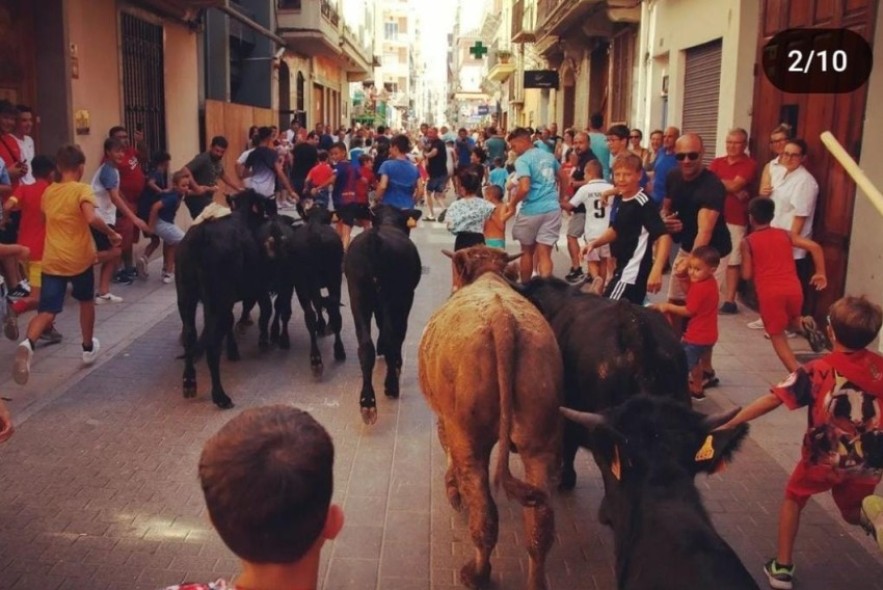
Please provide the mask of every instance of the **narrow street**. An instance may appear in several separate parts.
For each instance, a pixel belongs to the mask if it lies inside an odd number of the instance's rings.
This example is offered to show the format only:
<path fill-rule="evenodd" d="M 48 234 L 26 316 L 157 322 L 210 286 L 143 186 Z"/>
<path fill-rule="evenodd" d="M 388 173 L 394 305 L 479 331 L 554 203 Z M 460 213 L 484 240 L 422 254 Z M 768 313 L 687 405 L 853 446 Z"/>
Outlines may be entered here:
<path fill-rule="evenodd" d="M 328 363 L 321 383 L 312 380 L 299 310 L 292 320 L 292 351 L 258 352 L 255 328 L 240 339 L 243 361 L 221 363 L 226 387 L 238 406 L 230 412 L 217 411 L 207 396 L 208 375 L 203 362 L 199 364 L 200 396 L 186 401 L 180 394 L 182 364 L 177 339 L 180 323 L 174 308 L 173 288 L 129 287 L 142 295 L 128 325 L 106 307 L 100 308 L 97 335 L 108 343 L 106 358 L 86 376 L 76 372 L 79 360 L 63 348 L 38 350 L 34 384 L 22 388 L 6 383 L 3 390 L 19 420 L 16 434 L 0 455 L 0 589 L 100 589 L 155 590 L 183 580 L 206 581 L 235 574 L 238 563 L 210 528 L 196 476 L 197 461 L 204 440 L 239 410 L 264 404 L 289 403 L 309 410 L 331 432 L 336 445 L 335 500 L 344 507 L 346 523 L 340 538 L 324 550 L 320 586 L 329 590 L 451 590 L 458 587 L 457 572 L 472 550 L 464 514 L 455 514 L 446 501 L 443 486 L 444 458 L 435 435 L 434 422 L 416 383 L 416 346 L 429 315 L 446 299 L 450 277 L 448 262 L 439 252 L 454 240 L 439 224 L 423 224 L 411 235 L 419 245 L 425 270 L 409 325 L 400 401 L 379 399 L 379 422 L 373 427 L 362 426 L 358 410 L 359 373 L 350 310 L 344 309 L 345 364 Z M 759 422 L 732 466 L 720 475 L 696 480 L 719 532 L 732 545 L 759 583 L 765 583 L 760 565 L 774 552 L 777 512 L 785 479 L 799 444 L 804 414 L 781 412 Z M 614 589 L 612 536 L 595 518 L 602 492 L 600 477 L 586 452 L 578 457 L 578 486 L 573 493 L 555 497 L 557 537 L 548 566 L 551 589 Z M 797 549 L 797 578 L 802 589 L 883 588 L 879 573 L 883 561 L 870 540 L 846 529 L 832 505 L 812 501 L 806 510 Z M 709 412 L 751 399 L 781 373 L 767 341 L 743 325 L 752 317 L 745 313 L 721 319 L 722 337 L 716 360 L 722 382 L 700 409 Z M 526 562 L 519 509 L 497 493 L 501 519 L 500 541 L 493 559 L 493 579 L 499 589 L 522 589 Z M 60 328 L 73 342 L 75 314 L 69 302 Z M 1 367 L 9 367 L 12 346 L 0 353 Z M 331 340 L 324 339 L 321 351 L 331 359 Z M 559 269 L 566 263 L 559 252 L 556 259 Z M 386 368 L 379 362 L 376 380 Z"/>

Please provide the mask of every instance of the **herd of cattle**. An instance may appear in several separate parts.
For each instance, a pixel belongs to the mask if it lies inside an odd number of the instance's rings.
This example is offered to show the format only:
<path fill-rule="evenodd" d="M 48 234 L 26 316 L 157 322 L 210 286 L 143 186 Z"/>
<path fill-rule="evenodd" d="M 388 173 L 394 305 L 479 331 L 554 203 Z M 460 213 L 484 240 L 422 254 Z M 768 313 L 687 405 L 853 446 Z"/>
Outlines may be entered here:
<path fill-rule="evenodd" d="M 587 294 L 561 280 L 536 278 L 524 286 L 507 279 L 507 267 L 514 258 L 499 250 L 478 246 L 452 253 L 455 293 L 431 316 L 420 341 L 418 359 L 419 383 L 438 420 L 438 436 L 449 460 L 445 478 L 446 494 L 455 511 L 465 507 L 476 555 L 461 568 L 460 581 L 471 589 L 490 585 L 490 558 L 498 537 L 498 512 L 491 493 L 489 468 L 492 448 L 498 448 L 493 481 L 523 507 L 526 545 L 529 556 L 528 590 L 546 589 L 545 560 L 554 538 L 553 485 L 567 491 L 576 485 L 574 459 L 579 446 L 591 452 L 603 476 L 604 494 L 598 518 L 614 530 L 617 585 L 624 589 L 737 589 L 758 587 L 733 550 L 715 531 L 693 481 L 697 473 L 718 471 L 746 437 L 748 426 L 718 431 L 737 411 L 707 416 L 691 409 L 684 352 L 663 316 L 656 311 Z M 223 410 L 234 406 L 220 382 L 219 359 L 225 339 L 228 359 L 236 360 L 233 304 L 242 301 L 240 326 L 249 324 L 249 310 L 259 305 L 259 346 L 287 348 L 292 295 L 297 294 L 311 342 L 310 362 L 315 377 L 321 376 L 323 363 L 316 339 L 327 330 L 334 334 L 335 360 L 346 359 L 341 337 L 341 278 L 346 275 L 363 380 L 359 401 L 363 422 L 371 425 L 378 419 L 372 375 L 377 354 L 386 356 L 385 395 L 397 399 L 408 318 L 421 272 L 421 260 L 408 232 L 420 214 L 381 205 L 373 209 L 373 227 L 355 237 L 345 255 L 327 210 L 305 211 L 305 224 L 296 227 L 284 217 L 266 217 L 260 196 L 248 190 L 231 199 L 232 214 L 192 226 L 177 251 L 176 278 L 185 362 L 183 381 L 185 398 L 196 395 L 195 357 L 204 349 L 212 378 L 212 401 Z M 508 457 L 514 452 L 522 459 L 523 480 L 511 474 Z M 198 338 L 195 317 L 198 302 L 204 307 L 204 334 Z M 379 327 L 376 349 L 371 331 L 372 321 Z"/>

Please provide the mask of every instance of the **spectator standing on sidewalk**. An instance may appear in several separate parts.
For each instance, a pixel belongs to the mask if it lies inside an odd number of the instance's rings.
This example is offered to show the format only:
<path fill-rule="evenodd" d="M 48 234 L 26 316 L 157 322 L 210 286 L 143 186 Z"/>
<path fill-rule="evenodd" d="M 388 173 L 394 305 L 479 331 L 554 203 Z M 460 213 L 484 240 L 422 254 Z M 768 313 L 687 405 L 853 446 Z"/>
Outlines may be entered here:
<path fill-rule="evenodd" d="M 191 189 L 184 202 L 188 209 L 192 218 L 196 219 L 206 206 L 213 202 L 215 192 L 219 190 L 218 180 L 222 181 L 236 192 L 243 190 L 241 184 L 230 176 L 224 168 L 222 160 L 228 147 L 228 140 L 222 136 L 216 136 L 211 139 L 209 150 L 194 157 L 184 168 L 191 176 Z"/>
<path fill-rule="evenodd" d="M 643 132 L 639 129 L 635 128 L 630 130 L 629 135 L 629 150 L 640 157 L 644 165 L 645 171 L 647 164 L 652 152 L 649 149 L 642 146 L 641 143 L 643 139 Z"/>
<path fill-rule="evenodd" d="M 735 299 L 741 271 L 741 254 L 740 245 L 746 234 L 748 223 L 748 203 L 750 196 L 749 192 L 755 180 L 757 172 L 757 163 L 746 153 L 748 134 L 744 129 L 736 128 L 730 131 L 726 138 L 726 155 L 714 159 L 708 167 L 721 181 L 727 192 L 724 205 L 724 218 L 730 234 L 732 249 L 726 270 L 723 302 L 719 313 L 728 314 L 738 313 Z"/>
<path fill-rule="evenodd" d="M 644 167 L 649 177 L 650 181 L 649 189 L 651 192 L 655 176 L 655 169 L 656 159 L 662 147 L 662 144 L 664 132 L 659 129 L 652 131 L 649 137 L 649 146 L 650 154 L 648 159 L 645 163 Z"/>
<path fill-rule="evenodd" d="M 559 239 L 561 224 L 561 212 L 559 199 L 558 176 L 560 165 L 551 152 L 535 147 L 531 142 L 530 130 L 520 127 L 513 130 L 508 139 L 510 145 L 518 156 L 515 162 L 515 175 L 518 183 L 509 205 L 512 210 L 518 210 L 512 232 L 513 238 L 520 242 L 522 255 L 519 261 L 521 281 L 526 284 L 530 279 L 535 266 L 540 277 L 550 277 L 553 270 L 552 249 Z M 517 209 L 518 203 L 522 203 L 521 209 Z"/>
<path fill-rule="evenodd" d="M 693 249 L 700 246 L 711 245 L 720 255 L 720 263 L 715 272 L 715 278 L 719 286 L 723 283 L 732 247 L 729 231 L 723 216 L 726 191 L 722 182 L 703 165 L 704 147 L 701 137 L 694 133 L 687 133 L 676 140 L 674 157 L 678 166 L 667 175 L 663 210 L 672 213 L 666 220 L 666 227 L 680 245 L 673 267 L 690 256 Z M 684 305 L 686 295 L 679 281 L 670 281 L 668 297 L 669 304 Z M 706 386 L 717 385 L 717 379 L 713 367 L 711 350 L 702 358 L 706 377 Z M 682 322 L 674 321 L 675 330 L 680 334 L 683 330 Z"/>
<path fill-rule="evenodd" d="M 4 202 L 12 192 L 16 190 L 29 170 L 23 159 L 19 144 L 13 133 L 17 127 L 18 111 L 9 101 L 0 100 L 0 158 L 5 169 L 0 172 L 0 195 Z M 30 292 L 30 287 L 25 279 L 21 275 L 18 264 L 13 257 L 6 256 L 0 260 L 3 275 L 9 288 L 9 297 L 14 299 L 28 296 Z M 0 232 L 0 244 L 13 245 L 17 244 L 17 237 L 20 220 L 20 214 L 13 211 Z"/>
<path fill-rule="evenodd" d="M 22 385 L 27 383 L 36 340 L 51 326 L 56 315 L 62 311 L 68 282 L 72 285 L 72 296 L 79 302 L 83 352 L 82 359 L 84 364 L 92 364 L 96 360 L 100 347 L 98 339 L 94 337 L 95 307 L 94 273 L 92 267 L 96 260 L 96 248 L 90 227 L 105 236 L 112 246 L 118 248 L 122 241 L 121 236 L 105 223 L 96 213 L 96 200 L 90 186 L 81 182 L 85 164 L 85 156 L 77 146 L 67 145 L 59 150 L 55 160 L 61 179 L 46 189 L 42 202 L 46 223 L 46 236 L 42 264 L 42 289 L 37 315 L 29 322 L 26 339 L 19 344 L 14 358 L 13 375 L 15 382 Z"/>
<path fill-rule="evenodd" d="M 149 156 L 146 150 L 143 133 L 139 127 L 135 129 L 133 143 L 128 132 L 124 127 L 118 126 L 109 130 L 108 137 L 122 144 L 124 152 L 123 161 L 117 167 L 119 174 L 119 193 L 129 210 L 137 211 L 138 201 L 146 182 L 143 166 L 148 160 Z M 131 284 L 137 275 L 133 257 L 133 244 L 138 241 L 139 231 L 144 231 L 145 226 L 135 223 L 136 216 L 121 215 L 115 222 L 115 229 L 123 238 L 121 249 L 122 268 L 113 277 L 114 283 Z"/>
<path fill-rule="evenodd" d="M 603 178 L 610 179 L 610 151 L 608 147 L 606 133 L 603 129 L 603 116 L 599 113 L 595 113 L 590 116 L 590 124 L 588 132 L 589 144 L 590 148 L 602 165 Z"/>
<path fill-rule="evenodd" d="M 27 171 L 21 178 L 21 183 L 27 185 L 35 183 L 32 167 L 32 162 L 35 156 L 35 146 L 34 141 L 31 135 L 33 128 L 34 119 L 33 112 L 30 107 L 21 104 L 16 106 L 18 114 L 16 128 L 13 135 L 19 146 L 22 160 L 26 167 Z"/>
<path fill-rule="evenodd" d="M 677 167 L 677 161 L 675 157 L 675 146 L 680 134 L 679 128 L 673 127 L 668 127 L 663 133 L 661 149 L 658 151 L 655 159 L 652 189 L 650 195 L 654 203 L 662 210 L 666 195 L 666 185 L 668 174 Z"/>
<path fill-rule="evenodd" d="M 779 514 L 777 555 L 763 565 L 772 588 L 792 589 L 794 570 L 793 554 L 802 510 L 812 496 L 830 491 L 842 516 L 847 523 L 861 526 L 875 537 L 879 547 L 883 550 L 883 498 L 873 495 L 883 473 L 883 417 L 880 410 L 883 405 L 883 357 L 866 349 L 879 334 L 883 320 L 883 309 L 863 298 L 846 296 L 830 306 L 827 333 L 835 348 L 833 352 L 797 368 L 781 383 L 746 407 L 719 429 L 730 429 L 764 415 L 784 404 L 789 409 L 807 408 L 807 429 L 803 439 L 801 457 L 786 485 L 785 496 Z"/>
<path fill-rule="evenodd" d="M 569 283 L 576 284 L 586 280 L 579 254 L 580 250 L 579 238 L 584 236 L 587 211 L 585 203 L 581 202 L 571 209 L 566 205 L 571 197 L 590 181 L 585 174 L 586 164 L 590 161 L 598 159 L 591 147 L 589 134 L 580 131 L 573 137 L 573 149 L 578 157 L 571 175 L 565 177 L 562 168 L 562 175 L 560 179 L 561 186 L 568 186 L 571 190 L 562 201 L 562 206 L 572 213 L 567 228 L 567 246 L 571 261 L 570 272 L 564 277 Z"/>

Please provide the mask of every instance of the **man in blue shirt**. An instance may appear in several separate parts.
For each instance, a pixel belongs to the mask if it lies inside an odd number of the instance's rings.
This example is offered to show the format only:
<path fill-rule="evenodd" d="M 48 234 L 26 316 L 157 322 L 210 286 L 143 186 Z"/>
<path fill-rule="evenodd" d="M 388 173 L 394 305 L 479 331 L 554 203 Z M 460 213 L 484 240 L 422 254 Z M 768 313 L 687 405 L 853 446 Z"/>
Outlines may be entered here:
<path fill-rule="evenodd" d="M 666 179 L 669 172 L 677 167 L 677 162 L 675 158 L 675 145 L 680 135 L 679 129 L 675 127 L 669 127 L 664 131 L 663 138 L 663 144 L 656 157 L 654 168 L 654 179 L 652 187 L 652 191 L 648 191 L 650 197 L 661 211 L 663 201 L 666 197 Z"/>
<path fill-rule="evenodd" d="M 603 176 L 605 179 L 610 177 L 610 151 L 607 144 L 607 134 L 602 130 L 603 122 L 603 116 L 599 113 L 591 114 L 590 121 L 590 126 L 588 132 L 591 150 L 599 160 L 602 166 Z"/>
<path fill-rule="evenodd" d="M 410 142 L 407 136 L 400 134 L 393 137 L 390 143 L 390 158 L 383 162 L 378 171 L 380 178 L 376 192 L 376 203 L 384 203 L 406 211 L 414 208 L 414 197 L 419 177 L 418 169 L 407 157 L 411 150 Z"/>
<path fill-rule="evenodd" d="M 509 207 L 514 208 L 523 200 L 513 228 L 513 236 L 521 245 L 520 271 L 522 283 L 529 281 L 533 272 L 535 256 L 539 275 L 545 277 L 551 276 L 553 268 L 551 253 L 560 236 L 561 214 L 559 199 L 559 188 L 557 182 L 560 165 L 553 155 L 532 145 L 530 132 L 526 129 L 518 127 L 509 135 L 509 144 L 518 157 L 515 162 L 515 175 L 518 182 L 517 190 L 510 201 Z"/>

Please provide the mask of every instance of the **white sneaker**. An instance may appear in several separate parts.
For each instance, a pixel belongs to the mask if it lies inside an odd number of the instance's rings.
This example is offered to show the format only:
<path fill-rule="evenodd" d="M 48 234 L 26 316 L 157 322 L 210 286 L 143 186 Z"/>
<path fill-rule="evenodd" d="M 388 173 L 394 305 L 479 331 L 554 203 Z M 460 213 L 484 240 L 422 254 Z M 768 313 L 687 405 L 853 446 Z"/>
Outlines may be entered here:
<path fill-rule="evenodd" d="M 162 282 L 165 284 L 170 284 L 174 282 L 174 275 L 170 273 L 164 271 L 162 274 Z"/>
<path fill-rule="evenodd" d="M 747 323 L 747 327 L 751 329 L 758 330 L 763 330 L 764 328 L 763 320 L 762 319 L 758 319 L 758 320 L 751 322 Z"/>
<path fill-rule="evenodd" d="M 137 259 L 136 264 L 136 268 L 137 274 L 140 279 L 145 280 L 149 277 L 148 266 L 148 260 L 146 256 L 142 255 Z"/>
<path fill-rule="evenodd" d="M 33 349 L 29 341 L 26 339 L 18 345 L 14 358 L 13 369 L 13 380 L 20 385 L 25 385 L 28 381 L 29 377 L 30 365 L 33 354 Z"/>
<path fill-rule="evenodd" d="M 119 303 L 123 302 L 123 298 L 109 292 L 102 295 L 96 294 L 95 299 L 96 306 L 107 303 Z"/>
<path fill-rule="evenodd" d="M 92 337 L 92 350 L 82 352 L 82 360 L 84 365 L 90 365 L 94 363 L 100 350 L 100 344 L 98 338 Z"/>

